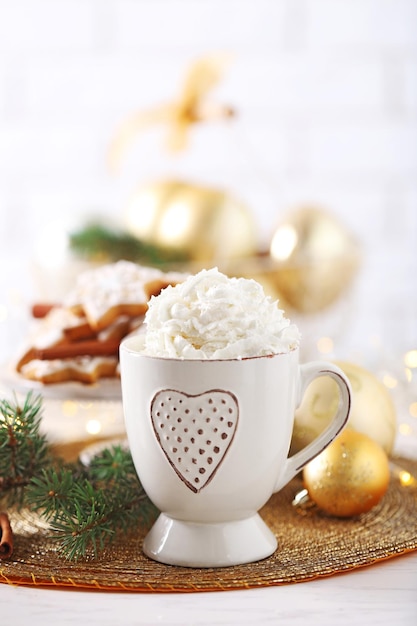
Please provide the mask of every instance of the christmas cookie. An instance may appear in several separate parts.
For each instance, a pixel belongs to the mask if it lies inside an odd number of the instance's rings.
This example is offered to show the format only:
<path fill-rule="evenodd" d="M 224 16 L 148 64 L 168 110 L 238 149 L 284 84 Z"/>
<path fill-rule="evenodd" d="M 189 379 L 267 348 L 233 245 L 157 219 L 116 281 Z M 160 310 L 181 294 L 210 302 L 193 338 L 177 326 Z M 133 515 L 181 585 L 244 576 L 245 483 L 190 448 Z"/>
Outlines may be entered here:
<path fill-rule="evenodd" d="M 116 263 L 92 269 L 80 275 L 74 288 L 68 295 L 63 304 L 50 306 L 33 306 L 37 322 L 28 342 L 28 348 L 16 363 L 16 370 L 25 378 L 48 384 L 76 381 L 86 384 L 91 384 L 102 378 L 119 376 L 118 355 L 120 342 L 127 335 L 140 331 L 149 300 L 167 286 L 176 284 L 184 279 L 185 275 L 177 273 L 165 273 L 158 269 L 140 266 L 126 261 Z"/>
<path fill-rule="evenodd" d="M 125 261 L 118 262 L 90 270 L 80 275 L 74 289 L 65 302 L 66 306 L 76 313 L 85 315 L 91 327 L 99 330 L 105 328 L 121 315 L 136 317 L 144 314 L 147 309 L 147 303 L 152 295 L 156 295 L 166 286 L 180 282 L 185 278 L 182 274 L 174 273 L 164 273 L 158 269 L 141 266 Z"/>

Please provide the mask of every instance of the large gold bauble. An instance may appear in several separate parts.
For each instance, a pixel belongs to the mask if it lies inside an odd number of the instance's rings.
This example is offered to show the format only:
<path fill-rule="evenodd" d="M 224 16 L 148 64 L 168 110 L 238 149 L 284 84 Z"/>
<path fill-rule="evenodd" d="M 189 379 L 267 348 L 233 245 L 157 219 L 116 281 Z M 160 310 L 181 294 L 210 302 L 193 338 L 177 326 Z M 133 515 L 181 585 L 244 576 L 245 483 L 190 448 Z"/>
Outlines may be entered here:
<path fill-rule="evenodd" d="M 396 432 L 396 409 L 389 392 L 379 380 L 370 372 L 364 368 L 352 363 L 336 361 L 335 363 L 342 369 L 350 381 L 352 392 L 352 398 L 351 409 L 348 424 L 351 428 L 368 436 L 379 444 L 387 454 L 391 453 L 395 442 Z M 296 412 L 292 440 L 292 447 L 294 451 L 301 449 L 316 437 L 330 422 L 337 408 L 339 396 L 336 383 L 328 377 L 321 377 L 314 380 L 308 387 L 300 405 Z"/>
<path fill-rule="evenodd" d="M 174 180 L 165 180 L 139 187 L 129 201 L 126 213 L 126 224 L 129 231 L 142 240 L 171 250 L 180 252 L 191 261 L 205 263 L 247 257 L 255 254 L 258 245 L 256 228 L 254 219 L 246 206 L 225 191 Z"/>
<path fill-rule="evenodd" d="M 386 491 L 389 483 L 390 473 L 388 459 L 382 448 L 370 438 L 347 427 L 320 455 L 307 464 L 303 471 L 303 478 L 310 497 L 320 509 L 331 515 L 342 517 L 354 516 L 368 511 L 379 502 Z"/>
<path fill-rule="evenodd" d="M 285 308 L 290 307 L 301 313 L 314 313 L 325 309 L 337 300 L 350 286 L 358 270 L 360 262 L 359 246 L 351 234 L 331 215 L 317 208 L 302 208 L 291 213 L 277 227 L 271 241 L 270 248 L 271 265 L 270 272 L 274 279 L 281 301 Z"/>

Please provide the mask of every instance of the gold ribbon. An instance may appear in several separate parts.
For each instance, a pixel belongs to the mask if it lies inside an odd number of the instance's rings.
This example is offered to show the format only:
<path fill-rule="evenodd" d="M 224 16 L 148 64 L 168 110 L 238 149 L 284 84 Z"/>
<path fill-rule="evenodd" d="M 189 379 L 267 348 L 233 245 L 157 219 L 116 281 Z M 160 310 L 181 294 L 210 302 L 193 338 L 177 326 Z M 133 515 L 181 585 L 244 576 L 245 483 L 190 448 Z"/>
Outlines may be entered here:
<path fill-rule="evenodd" d="M 207 102 L 206 98 L 208 93 L 220 82 L 226 68 L 230 62 L 230 55 L 224 54 L 217 54 L 201 58 L 191 64 L 185 76 L 181 92 L 176 100 L 147 110 L 134 113 L 122 122 L 111 143 L 108 158 L 110 170 L 114 172 L 119 170 L 122 158 L 136 135 L 154 125 L 166 124 L 168 128 L 166 147 L 171 152 L 180 152 L 187 147 L 190 128 L 197 123 L 233 117 L 235 113 L 231 107 Z"/>

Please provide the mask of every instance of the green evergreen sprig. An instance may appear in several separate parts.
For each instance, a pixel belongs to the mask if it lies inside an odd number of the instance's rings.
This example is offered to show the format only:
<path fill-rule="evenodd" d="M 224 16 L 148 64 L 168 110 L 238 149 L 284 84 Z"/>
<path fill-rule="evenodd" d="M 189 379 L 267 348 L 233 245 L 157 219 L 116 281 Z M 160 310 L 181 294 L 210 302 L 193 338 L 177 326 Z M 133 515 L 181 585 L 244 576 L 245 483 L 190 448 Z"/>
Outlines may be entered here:
<path fill-rule="evenodd" d="M 141 240 L 128 232 L 109 227 L 99 222 L 91 222 L 71 234 L 69 238 L 70 249 L 79 257 L 91 260 L 112 262 L 122 259 L 163 268 L 173 263 L 186 263 L 190 258 L 182 251 L 164 247 Z"/>
<path fill-rule="evenodd" d="M 29 392 L 21 406 L 16 400 L 12 402 L 5 399 L 0 402 L 0 499 L 5 501 L 6 506 L 23 504 L 25 490 L 32 477 L 41 471 L 45 464 L 49 453 L 48 444 L 45 436 L 40 433 L 41 411 L 41 397 L 35 397 Z"/>
<path fill-rule="evenodd" d="M 57 542 L 57 548 L 68 560 L 76 560 L 87 556 L 97 557 L 115 537 L 118 531 L 123 533 L 142 524 L 149 526 L 157 512 L 145 493 L 138 479 L 130 453 L 120 445 L 107 448 L 92 458 L 88 466 L 84 466 L 80 461 L 70 464 L 55 456 L 45 437 L 40 431 L 41 398 L 28 394 L 21 409 L 19 403 L 1 402 L 0 407 L 0 503 L 3 498 L 8 505 L 27 506 L 41 515 L 49 524 L 52 536 Z"/>

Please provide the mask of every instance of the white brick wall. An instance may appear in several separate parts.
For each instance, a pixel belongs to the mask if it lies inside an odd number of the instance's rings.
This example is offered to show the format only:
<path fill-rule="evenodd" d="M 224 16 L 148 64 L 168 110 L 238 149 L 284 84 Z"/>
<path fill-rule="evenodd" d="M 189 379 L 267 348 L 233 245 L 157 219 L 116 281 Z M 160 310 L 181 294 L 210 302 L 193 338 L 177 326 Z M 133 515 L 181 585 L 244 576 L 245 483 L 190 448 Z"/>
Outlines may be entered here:
<path fill-rule="evenodd" d="M 134 185 L 150 177 L 171 173 L 226 186 L 249 202 L 258 219 L 261 239 L 267 240 L 282 212 L 304 203 L 320 205 L 342 219 L 363 244 L 364 264 L 360 277 L 355 308 L 360 322 L 349 335 L 349 341 L 360 343 L 376 332 L 394 346 L 417 345 L 417 3 L 413 0 L 0 0 L 0 227 L 3 241 L 0 257 L 9 259 L 1 276 L 2 284 L 26 281 L 25 294 L 34 289 L 22 259 L 32 260 L 33 243 L 50 220 L 78 221 L 91 210 L 118 217 Z M 163 130 L 154 129 L 137 140 L 127 155 L 120 177 L 112 179 L 105 167 L 106 148 L 116 126 L 128 113 L 167 101 L 175 96 L 187 64 L 201 54 L 220 51 L 230 51 L 235 59 L 215 95 L 218 101 L 236 106 L 239 114 L 234 125 L 210 124 L 193 131 L 189 152 L 174 160 L 163 154 Z"/>

